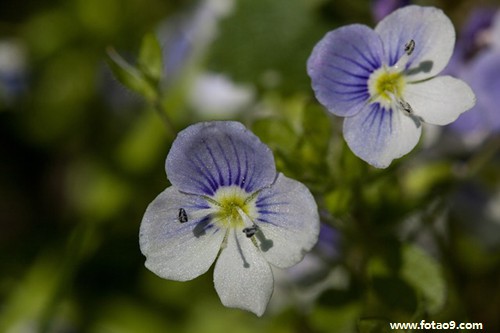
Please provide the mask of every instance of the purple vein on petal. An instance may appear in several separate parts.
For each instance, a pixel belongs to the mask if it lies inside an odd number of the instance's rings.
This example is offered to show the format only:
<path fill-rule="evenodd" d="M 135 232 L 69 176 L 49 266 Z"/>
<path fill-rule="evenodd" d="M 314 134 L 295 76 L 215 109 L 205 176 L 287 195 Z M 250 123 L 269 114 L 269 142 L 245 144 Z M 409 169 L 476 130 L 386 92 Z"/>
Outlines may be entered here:
<path fill-rule="evenodd" d="M 334 53 L 330 53 L 333 57 L 337 57 L 353 64 L 363 69 L 368 72 L 372 72 L 374 68 L 371 68 L 367 67 L 363 64 L 355 60 L 339 54 Z"/>
<path fill-rule="evenodd" d="M 372 66 L 372 70 L 380 67 L 380 60 L 374 57 L 372 53 L 371 52 L 367 52 L 370 54 L 371 59 L 367 58 L 365 52 L 362 52 L 356 45 L 352 45 L 353 49 L 369 64 Z"/>
<path fill-rule="evenodd" d="M 190 158 L 189 160 L 195 168 L 197 172 L 201 174 L 205 178 L 213 192 L 214 192 L 218 189 L 217 183 L 214 177 L 204 163 L 201 161 L 199 156 L 195 156 L 196 161 L 195 161 Z"/>
<path fill-rule="evenodd" d="M 220 150 L 227 167 L 228 171 L 228 185 L 232 185 L 232 174 L 231 165 L 229 159 L 228 159 L 225 151 L 219 141 L 216 142 L 219 149 Z"/>
<path fill-rule="evenodd" d="M 206 149 L 211 157 L 212 160 L 217 171 L 219 179 L 219 185 L 224 186 L 224 180 L 221 169 L 220 168 L 217 162 L 217 159 L 214 157 L 212 149 L 210 148 L 205 140 L 203 140 L 204 146 L 205 144 Z"/>
<path fill-rule="evenodd" d="M 258 212 L 259 214 L 270 215 L 279 215 L 282 213 L 278 212 L 272 211 L 271 210 L 259 209 Z"/>
<path fill-rule="evenodd" d="M 259 201 L 256 202 L 256 207 L 260 208 L 276 206 L 288 205 L 290 203 L 286 202 L 280 202 L 266 203 Z"/>
<path fill-rule="evenodd" d="M 248 179 L 248 168 L 249 170 L 248 162 L 248 158 L 246 150 L 244 150 L 245 164 L 245 171 L 241 181 L 240 187 L 244 189 L 247 183 Z"/>
<path fill-rule="evenodd" d="M 230 136 L 226 134 L 226 137 L 230 143 L 233 149 L 234 155 L 236 157 L 237 167 L 238 169 L 236 177 L 234 183 L 235 184 L 239 186 L 240 186 L 241 172 L 241 164 L 238 152 L 237 151 L 235 144 L 233 140 Z"/>
<path fill-rule="evenodd" d="M 249 175 L 249 178 L 244 189 L 248 192 L 253 188 L 255 181 L 255 174 L 256 170 L 255 159 L 251 159 L 252 166 L 251 171 L 251 175 Z"/>
<path fill-rule="evenodd" d="M 347 87 L 364 88 L 362 91 L 366 91 L 368 90 L 368 86 L 367 83 L 357 84 L 353 84 L 347 83 L 340 81 L 334 79 L 329 76 L 325 75 L 327 74 L 322 73 L 322 77 L 327 80 L 333 83 L 343 86 Z"/>
<path fill-rule="evenodd" d="M 278 226 L 277 224 L 261 217 L 259 217 L 258 216 L 257 221 L 264 223 L 269 224 L 276 226 Z"/>
<path fill-rule="evenodd" d="M 212 195 L 214 192 L 214 190 L 210 188 L 211 187 L 210 183 L 209 184 L 210 187 L 206 187 L 208 186 L 203 182 L 197 179 L 194 178 L 190 180 L 194 182 L 198 185 L 198 189 L 205 193 L 209 195 Z M 196 165 L 195 167 L 197 171 L 202 171 L 198 169 L 197 169 Z"/>
<path fill-rule="evenodd" d="M 367 75 L 358 74 L 350 72 L 345 69 L 334 65 L 329 63 L 319 63 L 318 65 L 324 66 L 334 70 L 339 71 L 354 77 L 364 80 L 368 80 L 369 76 Z"/>
<path fill-rule="evenodd" d="M 390 108 L 387 110 L 384 109 L 384 112 L 389 112 L 389 130 L 392 135 L 393 128 L 392 126 L 393 126 L 392 122 L 393 118 L 393 112 L 392 108 Z"/>
<path fill-rule="evenodd" d="M 332 94 L 337 95 L 336 99 L 340 101 L 348 102 L 351 101 L 358 100 L 361 102 L 363 102 L 369 99 L 369 95 L 368 90 L 361 90 L 346 92 L 339 91 L 332 88 L 333 87 L 327 87 L 325 86 L 322 88 Z"/>
<path fill-rule="evenodd" d="M 364 126 L 370 119 L 370 127 L 373 126 L 374 121 L 376 117 L 376 112 L 378 107 L 378 103 L 376 104 L 372 104 L 370 110 L 369 114 L 366 116 L 361 125 Z"/>
<path fill-rule="evenodd" d="M 377 140 L 380 136 L 381 130 L 383 123 L 384 117 L 385 119 L 385 114 L 386 112 L 384 108 L 381 108 L 379 105 L 378 111 L 380 115 L 380 116 L 377 133 Z"/>

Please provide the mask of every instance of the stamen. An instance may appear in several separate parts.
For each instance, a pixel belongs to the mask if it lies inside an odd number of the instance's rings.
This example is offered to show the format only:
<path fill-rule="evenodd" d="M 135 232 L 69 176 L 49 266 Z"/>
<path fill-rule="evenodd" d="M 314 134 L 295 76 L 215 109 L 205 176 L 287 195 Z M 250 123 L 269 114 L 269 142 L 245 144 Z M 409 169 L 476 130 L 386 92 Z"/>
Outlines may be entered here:
<path fill-rule="evenodd" d="M 405 44 L 405 49 L 404 49 L 407 55 L 411 55 L 413 52 L 415 48 L 415 42 L 412 38 L 408 43 Z"/>
<path fill-rule="evenodd" d="M 178 214 L 178 219 L 180 223 L 183 223 L 188 222 L 188 217 L 186 212 L 184 208 L 180 208 Z"/>
<path fill-rule="evenodd" d="M 254 226 L 244 228 L 242 231 L 244 232 L 247 238 L 254 236 L 258 229 L 258 226 L 256 225 L 252 225 Z"/>
<path fill-rule="evenodd" d="M 420 127 L 423 120 L 421 117 L 415 114 L 410 104 L 404 100 L 400 98 L 396 100 L 399 105 L 401 110 L 414 122 L 416 127 L 418 128 Z"/>
<path fill-rule="evenodd" d="M 398 99 L 399 106 L 401 107 L 403 111 L 404 111 L 409 115 L 413 114 L 414 113 L 412 108 L 410 104 L 402 99 Z"/>
<path fill-rule="evenodd" d="M 410 41 L 405 44 L 404 49 L 405 52 L 392 68 L 398 71 L 404 70 L 407 63 L 408 63 L 410 55 L 412 54 L 414 50 L 416 45 L 415 41 L 412 38 Z"/>
<path fill-rule="evenodd" d="M 242 230 L 248 238 L 250 238 L 255 235 L 258 229 L 258 227 L 250 218 L 241 208 L 237 207 L 237 210 L 244 223 L 247 226 Z"/>

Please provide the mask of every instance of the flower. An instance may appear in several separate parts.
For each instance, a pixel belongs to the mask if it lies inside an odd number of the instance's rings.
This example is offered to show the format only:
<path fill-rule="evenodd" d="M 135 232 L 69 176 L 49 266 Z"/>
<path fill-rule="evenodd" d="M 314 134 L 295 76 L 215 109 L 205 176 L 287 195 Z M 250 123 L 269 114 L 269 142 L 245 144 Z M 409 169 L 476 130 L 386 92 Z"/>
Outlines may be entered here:
<path fill-rule="evenodd" d="M 216 38 L 218 34 L 218 25 L 220 20 L 227 16 L 232 12 L 234 5 L 234 0 L 202 0 L 189 10 L 169 17 L 162 22 L 158 30 L 158 39 L 162 41 L 163 59 L 165 73 L 163 84 L 167 87 L 178 84 L 176 82 L 179 77 L 185 74 L 186 67 L 190 66 L 205 54 L 210 45 Z"/>
<path fill-rule="evenodd" d="M 405 155 L 415 147 L 420 138 L 422 122 L 438 125 L 447 125 L 475 104 L 475 96 L 469 86 L 462 81 L 449 76 L 436 76 L 447 64 L 452 54 L 455 38 L 454 26 L 441 10 L 430 7 L 408 6 L 393 12 L 381 21 L 374 30 L 364 25 L 356 24 L 345 26 L 329 32 L 314 48 L 307 64 L 307 68 L 316 97 L 331 113 L 345 118 L 343 126 L 344 137 L 350 148 L 357 156 L 376 167 L 385 168 L 395 159 Z"/>
<path fill-rule="evenodd" d="M 10 105 L 26 90 L 27 82 L 26 49 L 24 45 L 19 41 L 15 39 L 0 39 L 0 102 Z"/>
<path fill-rule="evenodd" d="M 286 268 L 298 263 L 317 241 L 319 230 L 319 217 L 315 201 L 308 189 L 301 183 L 276 172 L 273 155 L 270 149 L 240 123 L 229 121 L 216 121 L 192 125 L 179 133 L 167 157 L 166 164 L 167 177 L 173 185 L 165 190 L 148 206 L 140 227 L 140 248 L 146 259 L 146 267 L 159 276 L 168 279 L 183 281 L 192 279 L 206 272 L 217 258 L 214 271 L 214 285 L 223 305 L 252 311 L 259 316 L 263 314 L 273 290 L 273 277 L 270 265 Z"/>
<path fill-rule="evenodd" d="M 456 122 L 450 125 L 451 129 L 461 134 L 465 142 L 473 146 L 482 142 L 489 134 L 500 132 L 500 113 L 498 109 L 500 102 L 500 66 L 500 52 L 488 50 L 477 56 L 469 62 L 468 66 L 457 75 L 465 80 L 477 93 L 477 103 L 471 111 L 459 117 Z"/>
<path fill-rule="evenodd" d="M 395 10 L 401 7 L 408 5 L 411 2 L 408 0 L 372 0 L 371 3 L 372 15 L 377 22 L 381 20 L 386 16 Z"/>
<path fill-rule="evenodd" d="M 500 96 L 498 92 L 500 88 L 500 10 L 489 8 L 480 8 L 472 12 L 458 40 L 455 53 L 450 64 L 445 70 L 462 79 L 469 84 L 477 93 L 477 103 L 471 111 L 460 116 L 449 128 L 458 133 L 467 145 L 473 147 L 482 142 L 489 134 L 500 132 L 500 114 L 498 108 L 500 101 Z"/>
<path fill-rule="evenodd" d="M 205 114 L 205 116 L 218 117 L 229 117 L 239 112 L 250 104 L 254 98 L 254 91 L 252 86 L 243 85 L 232 81 L 230 78 L 223 74 L 208 72 L 204 72 L 197 76 L 188 97 L 189 105 L 201 114 Z"/>
<path fill-rule="evenodd" d="M 335 274 L 334 262 L 339 260 L 340 256 L 340 233 L 332 227 L 326 224 L 321 224 L 318 239 L 318 241 L 311 251 L 306 254 L 301 262 L 294 266 L 286 270 L 278 269 L 273 269 L 273 273 L 275 278 L 275 289 L 269 305 L 271 311 L 278 312 L 283 310 L 292 303 L 299 309 L 303 311 L 310 309 L 315 300 L 326 290 L 333 287 L 332 274 Z"/>

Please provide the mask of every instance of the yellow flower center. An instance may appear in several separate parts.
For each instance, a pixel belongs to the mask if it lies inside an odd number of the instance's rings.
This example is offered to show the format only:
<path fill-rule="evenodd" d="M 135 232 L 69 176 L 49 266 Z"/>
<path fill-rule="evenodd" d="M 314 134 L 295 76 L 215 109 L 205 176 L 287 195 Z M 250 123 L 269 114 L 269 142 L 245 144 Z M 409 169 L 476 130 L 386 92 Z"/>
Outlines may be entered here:
<path fill-rule="evenodd" d="M 238 186 L 232 186 L 228 187 L 220 187 L 209 201 L 214 211 L 214 222 L 219 226 L 223 228 L 242 228 L 251 225 L 256 216 L 255 196 L 246 192 Z"/>
<path fill-rule="evenodd" d="M 389 70 L 387 68 L 383 67 L 371 73 L 368 83 L 369 92 L 371 97 L 371 102 L 379 102 L 382 106 L 389 107 L 393 101 L 398 100 L 402 98 L 402 93 L 406 84 L 403 73 Z"/>

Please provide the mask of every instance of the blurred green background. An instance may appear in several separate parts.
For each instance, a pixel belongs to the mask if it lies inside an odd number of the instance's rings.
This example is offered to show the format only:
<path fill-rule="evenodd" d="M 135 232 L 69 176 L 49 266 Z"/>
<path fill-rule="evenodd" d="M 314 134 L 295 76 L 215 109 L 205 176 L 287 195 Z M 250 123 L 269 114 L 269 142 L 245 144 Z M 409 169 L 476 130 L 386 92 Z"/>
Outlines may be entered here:
<path fill-rule="evenodd" d="M 27 1 L 0 4 L 0 278 L 0 332 L 222 332 L 230 328 L 231 332 L 389 332 L 389 321 L 483 322 L 485 332 L 500 332 L 500 174 L 499 138 L 492 136 L 473 149 L 442 149 L 446 140 L 430 143 L 425 140 L 414 151 L 385 170 L 376 170 L 352 155 L 342 139 L 341 119 L 329 116 L 314 99 L 304 65 L 315 43 L 328 31 L 344 24 L 357 22 L 375 26 L 370 1 L 286 0 L 197 1 L 165 0 L 93 0 Z M 139 224 L 148 203 L 168 185 L 163 164 L 176 132 L 193 123 L 212 119 L 239 119 L 273 149 L 279 171 L 306 184 L 317 198 L 323 223 L 334 228 L 336 236 L 326 241 L 336 250 L 325 255 L 315 249 L 321 268 L 276 273 L 275 294 L 264 317 L 222 306 L 214 290 L 211 271 L 190 282 L 163 281 L 145 268 L 138 244 Z M 458 30 L 473 7 L 497 2 L 443 1 L 414 1 L 443 8 Z M 156 35 L 162 52 L 159 58 L 152 33 Z M 109 68 L 130 88 L 123 86 Z"/>

